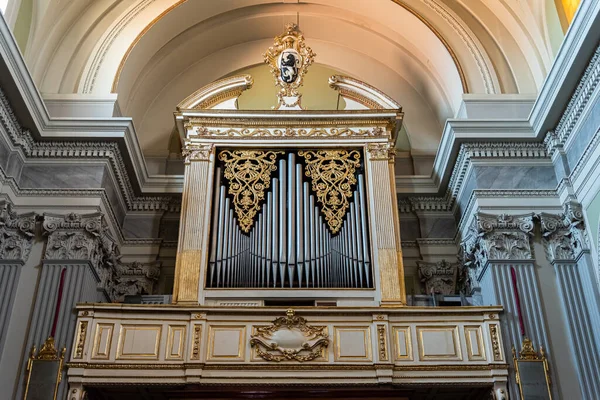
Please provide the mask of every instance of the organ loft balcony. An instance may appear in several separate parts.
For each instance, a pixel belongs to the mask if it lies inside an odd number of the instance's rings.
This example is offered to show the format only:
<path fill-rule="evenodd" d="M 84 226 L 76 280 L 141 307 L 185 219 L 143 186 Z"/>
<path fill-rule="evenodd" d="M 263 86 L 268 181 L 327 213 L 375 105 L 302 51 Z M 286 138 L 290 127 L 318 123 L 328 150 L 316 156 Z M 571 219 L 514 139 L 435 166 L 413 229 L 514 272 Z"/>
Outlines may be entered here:
<path fill-rule="evenodd" d="M 332 76 L 328 84 L 345 99 L 345 110 L 315 111 L 302 109 L 300 87 L 303 76 L 315 57 L 296 28 L 288 27 L 264 56 L 280 89 L 276 107 L 268 111 L 237 110 L 237 98 L 254 84 L 250 76 L 232 76 L 202 88 L 180 103 L 174 115 L 185 157 L 185 173 L 172 305 L 79 305 L 76 335 L 70 354 L 67 377 L 74 400 L 79 400 L 85 391 L 107 396 L 139 393 L 139 387 L 154 385 L 164 398 L 210 398 L 217 393 L 230 393 L 231 398 L 252 397 L 258 377 L 265 396 L 298 396 L 309 388 L 321 390 L 325 397 L 335 396 L 339 387 L 357 387 L 357 392 L 344 394 L 344 398 L 372 396 L 418 399 L 440 392 L 454 398 L 486 398 L 490 393 L 505 400 L 508 368 L 500 327 L 500 307 L 407 307 L 394 170 L 395 143 L 404 118 L 400 105 L 373 87 L 348 77 Z"/>

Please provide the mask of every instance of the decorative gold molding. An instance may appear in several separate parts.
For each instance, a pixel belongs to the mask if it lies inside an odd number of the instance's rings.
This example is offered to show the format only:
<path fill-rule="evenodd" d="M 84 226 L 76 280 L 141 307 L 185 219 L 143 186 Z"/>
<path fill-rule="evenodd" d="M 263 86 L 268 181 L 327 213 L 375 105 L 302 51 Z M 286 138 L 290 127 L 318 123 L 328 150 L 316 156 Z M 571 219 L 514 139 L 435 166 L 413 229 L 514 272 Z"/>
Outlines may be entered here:
<path fill-rule="evenodd" d="M 114 323 L 97 323 L 95 329 L 94 342 L 93 344 L 91 358 L 94 359 L 109 359 L 110 355 L 110 350 L 112 346 L 112 340 L 114 328 Z M 103 351 L 101 351 L 101 341 L 105 330 L 107 332 L 106 341 Z"/>
<path fill-rule="evenodd" d="M 388 361 L 387 340 L 386 335 L 387 337 L 386 328 L 384 325 L 378 325 L 377 328 L 378 337 L 379 357 L 379 361 Z"/>
<path fill-rule="evenodd" d="M 87 321 L 80 321 L 79 326 L 76 343 L 75 350 L 73 357 L 75 359 L 83 359 L 83 353 L 85 341 L 87 333 L 87 330 L 89 322 Z"/>
<path fill-rule="evenodd" d="M 208 340 L 208 346 L 206 360 L 207 362 L 214 361 L 245 361 L 246 337 L 246 325 L 209 325 Z M 233 355 L 225 355 L 215 354 L 215 342 L 216 336 L 218 331 L 231 331 L 229 332 L 237 331 L 238 336 L 237 349 L 237 353 Z"/>
<path fill-rule="evenodd" d="M 389 136 L 383 128 L 378 127 L 367 129 L 337 128 L 320 128 L 302 129 L 290 128 L 280 129 L 264 127 L 251 129 L 247 128 L 236 129 L 232 128 L 223 130 L 219 129 L 208 128 L 204 126 L 196 127 L 195 134 L 199 137 L 228 137 L 251 138 L 262 138 L 266 137 L 279 138 L 303 138 L 326 137 L 385 137 Z"/>
<path fill-rule="evenodd" d="M 285 317 L 280 317 L 275 319 L 270 326 L 262 327 L 256 327 L 250 341 L 251 348 L 254 348 L 258 356 L 266 361 L 280 362 L 283 361 L 294 361 L 305 362 L 314 360 L 324 356 L 329 343 L 327 328 L 323 326 L 310 326 L 305 319 L 295 314 L 294 310 L 288 310 Z M 281 346 L 278 341 L 283 340 L 286 344 Z"/>
<path fill-rule="evenodd" d="M 467 353 L 469 361 L 483 361 L 486 359 L 485 348 L 483 341 L 482 329 L 480 325 L 474 325 L 470 326 L 465 326 L 463 327 L 466 343 Z M 472 340 L 471 335 L 474 331 L 475 337 L 475 341 Z M 474 345 L 478 346 L 477 347 L 477 352 L 473 351 L 475 350 Z"/>
<path fill-rule="evenodd" d="M 159 354 L 162 330 L 162 325 L 121 325 L 118 341 L 117 352 L 115 359 L 118 360 L 147 359 L 154 360 L 158 360 Z M 140 331 L 150 331 L 155 332 L 154 342 L 152 352 L 142 352 L 138 353 L 134 352 L 126 352 L 124 348 L 128 332 L 138 332 Z"/>
<path fill-rule="evenodd" d="M 413 361 L 413 352 L 412 343 L 411 330 L 410 326 L 393 326 L 392 329 L 394 339 L 395 353 L 395 361 Z M 406 354 L 402 354 L 401 351 L 400 333 L 403 333 L 404 339 L 404 347 L 406 351 Z"/>
<path fill-rule="evenodd" d="M 334 326 L 334 335 L 335 339 L 334 344 L 334 360 L 337 362 L 372 362 L 373 360 L 372 356 L 371 327 L 369 326 Z M 360 332 L 363 336 L 363 344 L 364 356 L 344 355 L 342 348 L 342 333 L 348 333 L 351 332 Z"/>
<path fill-rule="evenodd" d="M 192 348 L 190 358 L 192 360 L 199 360 L 200 358 L 200 342 L 202 327 L 201 325 L 196 324 L 194 327 L 192 342 Z"/>
<path fill-rule="evenodd" d="M 498 329 L 498 325 L 496 324 L 490 324 L 489 327 L 490 334 L 492 346 L 493 354 L 494 361 L 503 361 L 502 352 L 500 346 L 500 341 Z"/>
<path fill-rule="evenodd" d="M 307 151 L 302 150 L 298 152 L 299 156 L 303 157 L 306 164 L 306 176 L 311 178 L 312 190 L 316 193 L 317 199 L 321 205 L 321 209 L 332 233 L 336 234 L 342 227 L 343 220 L 349 207 L 349 200 L 352 196 L 352 187 L 357 181 L 355 175 L 356 169 L 360 167 L 360 152 L 356 150 L 349 151 L 345 150 L 329 149 L 325 150 Z"/>
<path fill-rule="evenodd" d="M 431 326 L 416 326 L 418 347 L 419 349 L 419 357 L 420 361 L 428 361 L 451 360 L 461 361 L 463 360 L 458 332 L 458 326 L 431 325 Z M 426 354 L 426 345 L 424 339 L 423 334 L 428 332 L 450 333 L 452 338 L 453 352 L 452 354 L 447 354 L 443 353 L 439 354 Z"/>
<path fill-rule="evenodd" d="M 169 325 L 168 328 L 167 340 L 167 344 L 165 354 L 165 360 L 183 360 L 186 338 L 186 332 L 187 330 L 185 325 Z M 176 335 L 179 335 L 179 342 L 177 347 L 175 349 L 175 343 Z"/>
<path fill-rule="evenodd" d="M 186 165 L 193 161 L 210 161 L 210 157 L 212 153 L 214 148 L 214 144 L 198 144 L 187 141 L 186 142 L 182 151 L 182 156 Z"/>
<path fill-rule="evenodd" d="M 277 169 L 276 162 L 278 154 L 283 154 L 283 152 L 277 151 L 251 150 L 225 150 L 220 152 L 219 159 L 225 163 L 224 177 L 228 180 L 228 193 L 233 196 L 233 203 L 240 228 L 245 232 L 249 232 L 254 222 L 254 218 L 260 209 L 260 204 L 264 199 L 265 189 L 270 188 L 271 177 L 271 173 Z"/>
<path fill-rule="evenodd" d="M 395 161 L 395 150 L 390 143 L 369 143 L 367 146 L 367 151 L 369 155 L 369 161 Z"/>

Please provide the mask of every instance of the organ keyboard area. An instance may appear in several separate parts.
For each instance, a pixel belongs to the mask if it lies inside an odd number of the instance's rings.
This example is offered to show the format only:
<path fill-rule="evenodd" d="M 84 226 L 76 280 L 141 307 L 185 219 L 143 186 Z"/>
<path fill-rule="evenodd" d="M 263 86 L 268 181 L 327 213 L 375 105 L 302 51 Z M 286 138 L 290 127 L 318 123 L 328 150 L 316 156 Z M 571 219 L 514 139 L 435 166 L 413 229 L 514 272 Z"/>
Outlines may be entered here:
<path fill-rule="evenodd" d="M 210 241 L 209 261 L 206 282 L 207 288 L 373 288 L 373 283 L 363 156 L 362 149 L 321 149 L 310 150 L 217 149 Z"/>

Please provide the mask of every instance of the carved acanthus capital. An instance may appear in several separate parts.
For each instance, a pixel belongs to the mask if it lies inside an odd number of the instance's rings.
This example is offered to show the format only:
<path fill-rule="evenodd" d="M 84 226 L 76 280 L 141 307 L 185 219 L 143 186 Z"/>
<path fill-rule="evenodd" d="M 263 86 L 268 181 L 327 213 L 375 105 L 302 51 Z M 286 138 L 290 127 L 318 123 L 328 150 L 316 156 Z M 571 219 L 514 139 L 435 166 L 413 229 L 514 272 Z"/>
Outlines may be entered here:
<path fill-rule="evenodd" d="M 372 143 L 367 145 L 367 151 L 369 155 L 369 159 L 372 161 L 395 161 L 395 150 L 391 143 L 387 143 Z"/>
<path fill-rule="evenodd" d="M 103 225 L 103 213 L 83 214 L 71 213 L 66 215 L 44 214 L 44 219 L 42 224 L 44 235 L 48 235 L 48 240 L 45 255 L 45 259 L 52 260 L 88 260 L 96 268 L 98 268 L 102 258 L 102 238 L 105 228 Z"/>
<path fill-rule="evenodd" d="M 140 295 L 153 294 L 155 286 L 159 279 L 161 263 L 157 262 L 144 263 L 138 262 L 124 263 L 119 260 L 114 267 L 112 276 L 107 285 L 106 290 L 110 298 L 114 302 L 122 302 L 127 295 Z"/>
<path fill-rule="evenodd" d="M 569 202 L 564 205 L 564 213 L 559 215 L 544 213 L 539 214 L 543 241 L 548 259 L 552 262 L 559 260 L 575 260 L 581 252 L 587 248 L 588 242 L 587 234 L 585 230 L 582 207 L 577 203 Z"/>
<path fill-rule="evenodd" d="M 186 142 L 185 147 L 182 152 L 182 156 L 184 157 L 184 163 L 188 164 L 193 161 L 209 161 L 214 148 L 214 144 L 199 144 L 190 142 Z"/>
<path fill-rule="evenodd" d="M 32 245 L 32 241 L 34 234 L 36 219 L 37 215 L 34 213 L 18 214 L 14 211 L 11 203 L 7 202 L 0 202 L 0 260 L 21 260 L 23 263 L 27 261 Z"/>
<path fill-rule="evenodd" d="M 471 287 L 477 286 L 484 268 L 489 260 L 499 261 L 504 260 L 529 260 L 533 259 L 530 240 L 534 229 L 533 214 L 517 215 L 513 216 L 505 214 L 496 215 L 477 213 L 468 234 L 461 245 L 462 263 L 469 268 L 469 279 Z"/>
<path fill-rule="evenodd" d="M 424 284 L 426 294 L 433 294 L 454 295 L 457 291 L 457 281 L 460 263 L 450 263 L 444 260 L 437 262 L 433 262 L 417 261 L 419 277 Z"/>

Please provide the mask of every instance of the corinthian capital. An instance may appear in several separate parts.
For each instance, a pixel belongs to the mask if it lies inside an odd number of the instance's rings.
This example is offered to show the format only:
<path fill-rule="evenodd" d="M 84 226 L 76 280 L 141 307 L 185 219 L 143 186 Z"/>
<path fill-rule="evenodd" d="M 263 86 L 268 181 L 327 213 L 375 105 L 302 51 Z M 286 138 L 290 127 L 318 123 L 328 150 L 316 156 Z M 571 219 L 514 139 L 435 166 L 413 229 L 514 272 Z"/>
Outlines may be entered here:
<path fill-rule="evenodd" d="M 214 146 L 213 144 L 199 144 L 190 142 L 186 142 L 185 147 L 182 152 L 186 165 L 192 161 L 209 161 L 211 153 L 212 153 Z"/>
<path fill-rule="evenodd" d="M 44 214 L 44 219 L 42 225 L 44 234 L 48 236 L 48 241 L 45 254 L 45 258 L 49 260 L 89 260 L 96 269 L 98 267 L 102 257 L 101 250 L 103 228 L 102 213 L 82 214 L 71 213 L 66 215 Z"/>
<path fill-rule="evenodd" d="M 564 213 L 559 215 L 544 213 L 539 214 L 544 247 L 548 258 L 552 263 L 558 260 L 575 260 L 582 251 L 587 249 L 588 243 L 587 234 L 585 230 L 582 208 L 579 203 L 569 202 L 564 205 Z"/>
<path fill-rule="evenodd" d="M 11 203 L 4 201 L 0 203 L 0 260 L 19 260 L 23 262 L 27 261 L 31 248 L 34 235 L 35 225 L 37 215 L 34 213 L 18 214 L 14 211 Z"/>

